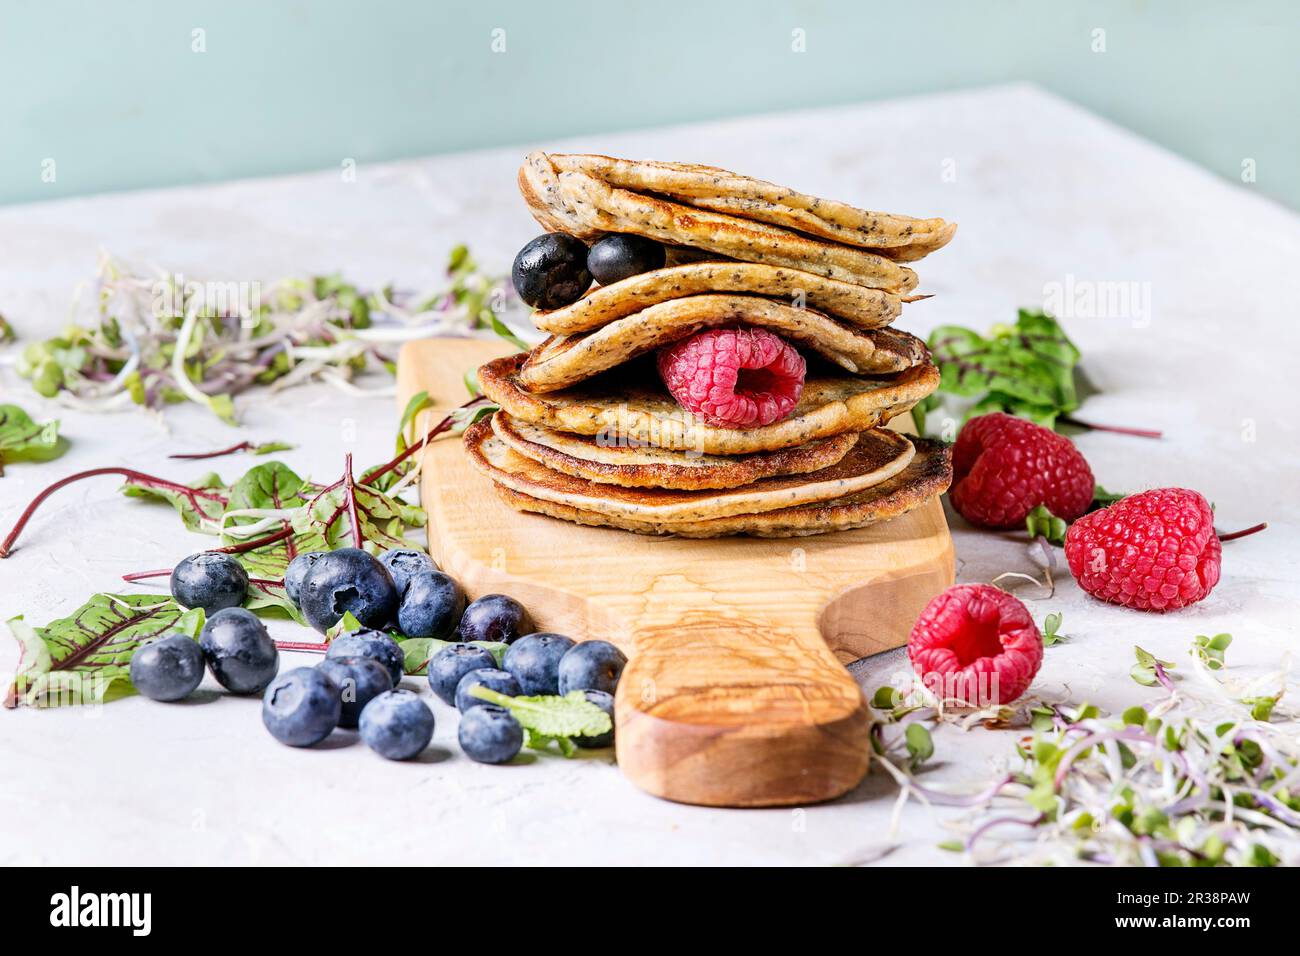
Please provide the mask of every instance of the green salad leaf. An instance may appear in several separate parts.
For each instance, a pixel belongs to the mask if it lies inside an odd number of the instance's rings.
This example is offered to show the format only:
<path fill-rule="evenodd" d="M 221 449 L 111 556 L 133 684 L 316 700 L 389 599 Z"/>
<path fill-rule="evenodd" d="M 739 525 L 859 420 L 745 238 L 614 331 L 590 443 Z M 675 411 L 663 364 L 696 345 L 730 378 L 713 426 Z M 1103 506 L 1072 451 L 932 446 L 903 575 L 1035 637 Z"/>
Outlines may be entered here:
<path fill-rule="evenodd" d="M 59 422 L 55 420 L 38 424 L 19 406 L 11 404 L 0 404 L 0 477 L 4 474 L 5 465 L 15 462 L 45 462 L 59 457 L 67 450 L 68 442 L 59 435 Z"/>
<path fill-rule="evenodd" d="M 5 707 L 29 706 L 48 707 L 71 704 L 104 703 L 133 693 L 129 678 L 130 659 L 135 650 L 149 640 L 179 632 L 196 639 L 205 621 L 202 609 L 185 610 L 173 600 L 153 594 L 97 594 L 69 616 L 35 629 L 20 617 L 6 623 L 22 650 L 18 671 L 5 697 Z"/>

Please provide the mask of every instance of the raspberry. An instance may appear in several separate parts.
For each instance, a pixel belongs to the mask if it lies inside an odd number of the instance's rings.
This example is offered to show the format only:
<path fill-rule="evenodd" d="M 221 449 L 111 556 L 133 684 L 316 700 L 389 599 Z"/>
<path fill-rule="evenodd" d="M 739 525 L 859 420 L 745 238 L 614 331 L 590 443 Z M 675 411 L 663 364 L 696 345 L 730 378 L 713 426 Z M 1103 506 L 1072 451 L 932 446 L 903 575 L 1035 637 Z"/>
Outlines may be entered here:
<path fill-rule="evenodd" d="M 658 355 L 659 373 L 669 391 L 681 406 L 713 426 L 746 428 L 771 424 L 785 417 L 793 410 L 802 392 L 806 371 L 805 359 L 788 343 L 767 330 L 740 327 L 708 330 L 663 348 Z"/>
<path fill-rule="evenodd" d="M 1094 498 L 1094 479 L 1088 464 L 1069 439 L 1024 419 L 999 412 L 973 418 L 962 428 L 953 450 L 954 479 L 949 498 L 956 511 L 972 524 L 996 528 L 1022 527 L 1029 512 L 1044 504 L 1052 514 L 1069 522 L 1084 514 Z"/>
<path fill-rule="evenodd" d="M 1015 597 L 989 584 L 962 584 L 950 588 L 933 599 L 920 614 L 909 637 L 908 656 L 919 679 L 937 697 L 978 707 L 1009 703 L 1024 694 L 1041 665 L 1043 654 L 1042 636 L 1025 605 Z"/>
<path fill-rule="evenodd" d="M 1220 578 L 1221 545 L 1213 526 L 1213 513 L 1206 499 L 1196 491 L 1171 487 L 1132 495 L 1076 521 L 1066 534 L 1064 549 L 1071 571 L 1085 592 L 1099 599 L 1137 609 L 1161 612 L 1180 608 L 1205 598 Z"/>

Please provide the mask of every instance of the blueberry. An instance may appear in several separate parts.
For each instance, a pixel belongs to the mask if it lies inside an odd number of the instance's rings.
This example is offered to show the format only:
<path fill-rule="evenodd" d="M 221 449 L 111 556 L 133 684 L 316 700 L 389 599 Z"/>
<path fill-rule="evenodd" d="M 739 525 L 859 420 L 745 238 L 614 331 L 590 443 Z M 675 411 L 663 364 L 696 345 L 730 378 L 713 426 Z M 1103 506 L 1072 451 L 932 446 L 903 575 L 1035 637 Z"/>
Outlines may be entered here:
<path fill-rule="evenodd" d="M 278 652 L 261 621 L 249 610 L 241 608 L 226 608 L 209 617 L 201 633 L 199 643 L 209 669 L 222 686 L 236 694 L 261 693 L 277 674 L 279 661 Z"/>
<path fill-rule="evenodd" d="M 204 671 L 204 656 L 199 644 L 186 635 L 173 634 L 167 637 L 144 644 L 136 649 L 130 660 L 130 680 L 135 689 L 148 698 L 159 701 L 176 701 L 189 695 L 201 683 Z"/>
<path fill-rule="evenodd" d="M 500 764 L 508 762 L 518 754 L 522 746 L 524 737 L 522 727 L 509 711 L 496 705 L 485 704 L 473 708 L 462 716 L 458 729 L 458 740 L 464 753 L 475 761 L 490 764 Z"/>
<path fill-rule="evenodd" d="M 452 643 L 443 648 L 432 657 L 428 664 L 428 677 L 430 688 L 437 697 L 449 705 L 454 704 L 457 685 L 466 674 L 476 669 L 497 669 L 496 660 L 490 652 L 478 646 L 462 643 Z"/>
<path fill-rule="evenodd" d="M 437 570 L 437 566 L 428 554 L 421 550 L 393 548 L 380 554 L 377 559 L 389 573 L 400 595 L 404 594 L 409 580 L 414 574 L 427 570 Z"/>
<path fill-rule="evenodd" d="M 570 304 L 580 298 L 590 285 L 592 277 L 587 267 L 587 246 L 580 240 L 564 233 L 548 233 L 531 240 L 519 252 L 513 262 L 512 273 L 513 284 L 521 299 L 533 308 L 554 309 Z"/>
<path fill-rule="evenodd" d="M 266 689 L 263 698 L 262 717 L 264 725 L 279 742 L 295 747 L 308 747 L 324 739 L 339 724 L 341 711 L 340 689 L 320 669 L 309 667 L 297 667 L 277 676 Z"/>
<path fill-rule="evenodd" d="M 609 693 L 598 690 L 586 690 L 582 692 L 587 701 L 599 707 L 609 715 L 611 722 L 611 729 L 607 733 L 589 737 L 574 737 L 572 741 L 580 747 L 590 749 L 602 748 L 611 746 L 614 742 L 615 732 L 613 725 L 614 717 L 614 697 Z"/>
<path fill-rule="evenodd" d="M 248 584 L 248 574 L 241 564 L 230 555 L 218 552 L 208 551 L 189 556 L 176 565 L 170 579 L 171 594 L 178 603 L 187 608 L 202 608 L 209 614 L 225 608 L 239 607 L 245 601 Z"/>
<path fill-rule="evenodd" d="M 521 689 L 517 681 L 509 672 L 493 668 L 479 668 L 464 675 L 457 684 L 454 698 L 456 707 L 462 714 L 468 710 L 488 703 L 477 697 L 470 695 L 469 690 L 481 684 L 489 689 L 508 696 L 520 696 Z"/>
<path fill-rule="evenodd" d="M 387 634 L 374 630 L 365 629 L 337 636 L 330 644 L 326 655 L 327 659 L 355 657 L 364 657 L 376 660 L 385 668 L 391 678 L 393 688 L 398 686 L 404 674 L 404 653 L 396 641 Z"/>
<path fill-rule="evenodd" d="M 627 234 L 613 234 L 602 238 L 591 246 L 587 256 L 587 267 L 594 279 L 604 286 L 636 275 L 663 267 L 665 263 L 665 250 L 661 244 L 645 237 Z"/>
<path fill-rule="evenodd" d="M 566 652 L 559 665 L 559 694 L 566 694 L 574 690 L 598 690 L 613 694 L 628 660 L 618 648 L 606 641 L 593 640 L 580 643 Z"/>
<path fill-rule="evenodd" d="M 360 714 L 367 703 L 376 696 L 393 688 L 393 683 L 390 673 L 378 660 L 366 657 L 328 657 L 316 666 L 340 691 L 342 711 L 337 724 L 345 728 L 356 728 Z"/>
<path fill-rule="evenodd" d="M 295 606 L 299 605 L 302 582 L 308 573 L 319 559 L 329 552 L 319 551 L 299 553 L 288 565 L 284 574 L 284 584 L 287 595 Z"/>
<path fill-rule="evenodd" d="M 505 595 L 491 594 L 481 597 L 469 604 L 462 616 L 457 629 L 457 639 L 463 641 L 480 641 L 512 643 L 521 635 L 532 631 L 532 622 L 527 612 L 520 603 Z"/>
<path fill-rule="evenodd" d="M 434 717 L 428 706 L 413 692 L 406 690 L 390 690 L 375 697 L 362 710 L 359 723 L 362 740 L 373 750 L 389 760 L 404 760 L 416 756 L 428 746 L 434 731 Z"/>
<path fill-rule="evenodd" d="M 558 693 L 558 669 L 561 658 L 574 644 L 574 640 L 558 634 L 541 632 L 521 637 L 509 647 L 504 656 L 502 666 L 516 678 L 524 695 L 552 695 Z"/>
<path fill-rule="evenodd" d="M 466 596 L 458 583 L 449 576 L 437 570 L 423 570 L 409 576 L 400 601 L 397 620 L 401 632 L 409 637 L 444 639 L 450 636 L 457 626 L 466 607 Z"/>
<path fill-rule="evenodd" d="M 391 624 L 397 611 L 398 599 L 397 590 L 387 570 L 370 554 L 358 548 L 345 548 L 329 552 L 317 559 L 301 582 L 300 607 L 309 624 L 323 634 L 334 625 L 349 611 L 366 628 L 382 628 Z"/>

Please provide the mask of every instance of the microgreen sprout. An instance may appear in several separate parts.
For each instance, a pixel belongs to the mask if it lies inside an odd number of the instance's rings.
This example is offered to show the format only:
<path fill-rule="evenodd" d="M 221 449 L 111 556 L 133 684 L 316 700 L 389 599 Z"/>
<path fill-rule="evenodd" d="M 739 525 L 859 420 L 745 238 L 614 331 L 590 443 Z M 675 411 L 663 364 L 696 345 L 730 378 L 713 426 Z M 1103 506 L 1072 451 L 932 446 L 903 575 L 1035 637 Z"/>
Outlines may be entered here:
<path fill-rule="evenodd" d="M 366 293 L 335 275 L 261 283 L 193 282 L 160 270 L 140 274 L 102 254 L 97 269 L 93 309 L 54 338 L 27 345 L 16 366 L 39 393 L 82 409 L 105 411 L 138 405 L 158 412 L 169 403 L 188 401 L 203 405 L 225 420 L 234 421 L 234 397 L 261 386 L 276 391 L 311 381 L 325 381 L 353 394 L 388 394 L 393 388 L 362 389 L 352 381 L 373 362 L 391 370 L 393 362 L 384 349 L 405 341 L 436 335 L 494 331 L 518 342 L 498 315 L 516 303 L 509 282 L 483 274 L 462 245 L 451 252 L 447 288 L 424 297 L 387 289 Z"/>
<path fill-rule="evenodd" d="M 1065 520 L 1055 516 L 1043 504 L 1034 508 L 1026 518 L 1026 528 L 1031 537 L 1042 537 L 1050 543 L 1058 546 L 1063 545 L 1066 533 L 1069 526 Z"/>
<path fill-rule="evenodd" d="M 1286 662 L 1275 693 L 1233 697 L 1243 688 L 1259 687 L 1259 680 L 1238 685 L 1221 676 L 1227 668 L 1221 657 L 1229 642 L 1220 635 L 1193 640 L 1190 657 L 1215 692 L 1210 699 L 1196 698 L 1193 687 L 1173 693 L 1172 663 L 1136 648 L 1135 680 L 1170 690 L 1169 696 L 1107 716 L 1095 704 L 1070 705 L 1028 698 L 979 719 L 934 707 L 923 688 L 881 687 L 870 699 L 881 715 L 872 732 L 873 758 L 900 786 L 891 833 L 896 834 L 903 805 L 913 798 L 927 807 L 967 807 L 965 816 L 940 822 L 960 837 L 939 843 L 941 849 L 965 854 L 974 863 L 1070 863 L 1167 866 L 1292 865 L 1300 862 L 1300 734 L 1269 719 L 1286 686 Z M 1027 727 L 1031 733 L 1018 739 L 1005 769 L 988 782 L 957 790 L 917 780 L 912 728 L 928 718 L 964 730 L 974 726 Z M 890 733 L 889 724 L 902 724 L 904 734 Z"/>
<path fill-rule="evenodd" d="M 1059 612 L 1052 612 L 1045 617 L 1042 630 L 1043 642 L 1045 647 L 1049 647 L 1059 643 L 1065 642 L 1069 639 L 1058 631 L 1064 618 Z"/>

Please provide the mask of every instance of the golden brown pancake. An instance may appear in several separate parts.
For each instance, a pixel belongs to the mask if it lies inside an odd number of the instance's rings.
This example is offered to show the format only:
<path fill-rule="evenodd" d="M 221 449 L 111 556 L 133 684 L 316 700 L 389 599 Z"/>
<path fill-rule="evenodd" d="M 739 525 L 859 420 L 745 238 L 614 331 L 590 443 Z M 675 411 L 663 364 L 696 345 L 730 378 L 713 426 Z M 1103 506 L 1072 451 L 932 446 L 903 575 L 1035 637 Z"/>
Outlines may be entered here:
<path fill-rule="evenodd" d="M 830 279 L 807 272 L 757 263 L 706 261 L 668 267 L 636 275 L 607 286 L 597 287 L 572 304 L 558 309 L 534 312 L 532 318 L 539 330 L 564 336 L 593 330 L 662 302 L 705 293 L 758 294 L 780 300 L 797 307 L 803 305 L 861 328 L 872 329 L 888 325 L 899 315 L 903 298 L 892 293 Z"/>
<path fill-rule="evenodd" d="M 736 456 L 707 455 L 684 451 L 623 444 L 602 444 L 598 438 L 565 433 L 523 422 L 500 410 L 491 419 L 494 434 L 518 453 L 565 474 L 595 482 L 631 487 L 695 490 L 739 487 L 766 477 L 811 473 L 838 463 L 858 441 L 856 432 L 813 441 L 794 448 Z"/>
<path fill-rule="evenodd" d="M 480 421 L 465 431 L 464 444 L 472 465 L 499 485 L 534 498 L 608 516 L 643 521 L 670 522 L 695 521 L 768 511 L 848 496 L 878 484 L 903 470 L 914 456 L 914 448 L 905 436 L 885 429 L 862 432 L 853 448 L 836 464 L 809 474 L 768 478 L 732 489 L 689 491 L 654 488 L 629 488 L 593 482 L 558 472 L 520 454 L 494 435 L 489 421 Z"/>
<path fill-rule="evenodd" d="M 496 489 L 501 498 L 516 510 L 545 515 L 583 525 L 610 527 L 645 534 L 706 538 L 743 534 L 761 537 L 797 537 L 865 527 L 901 515 L 918 507 L 946 490 L 952 479 L 950 448 L 942 443 L 926 439 L 912 439 L 916 452 L 910 464 L 899 474 L 864 491 L 838 499 L 758 513 L 682 522 L 669 522 L 603 514 L 562 503 L 542 500 L 497 484 Z"/>
<path fill-rule="evenodd" d="M 709 328 L 742 325 L 766 329 L 795 344 L 814 351 L 852 373 L 889 374 L 902 371 L 928 359 L 927 349 L 920 339 L 895 329 L 862 330 L 839 322 L 811 309 L 800 309 L 765 298 L 741 295 L 695 295 L 663 302 L 589 332 L 552 337 L 533 349 L 519 376 L 520 384 L 532 391 L 551 391 L 572 386 L 636 357 Z"/>
<path fill-rule="evenodd" d="M 619 159 L 600 155 L 568 154 L 542 154 L 556 173 L 573 172 L 586 174 L 614 187 L 666 196 L 696 207 L 775 225 L 853 246 L 877 250 L 900 261 L 918 259 L 948 243 L 957 226 L 938 218 L 925 219 L 860 209 L 841 202 L 810 196 L 785 187 L 713 167 L 694 164 Z"/>
<path fill-rule="evenodd" d="M 796 269 L 843 281 L 903 294 L 916 288 L 917 273 L 878 253 L 797 232 L 766 223 L 684 205 L 662 198 L 613 187 L 583 173 L 544 171 L 531 153 L 520 170 L 518 180 L 522 195 L 543 227 L 589 239 L 611 232 L 636 234 L 669 244 L 691 246 L 727 257 Z"/>
<path fill-rule="evenodd" d="M 712 426 L 680 407 L 656 377 L 624 367 L 569 389 L 539 394 L 530 393 L 518 380 L 526 352 L 490 361 L 477 371 L 482 394 L 516 418 L 563 432 L 604 437 L 611 442 L 625 442 L 718 455 L 738 455 L 794 447 L 819 438 L 870 429 L 906 412 L 939 385 L 939 370 L 928 361 L 897 375 L 873 377 L 828 374 L 810 367 L 798 404 L 786 418 L 768 425 L 745 429 Z"/>

